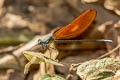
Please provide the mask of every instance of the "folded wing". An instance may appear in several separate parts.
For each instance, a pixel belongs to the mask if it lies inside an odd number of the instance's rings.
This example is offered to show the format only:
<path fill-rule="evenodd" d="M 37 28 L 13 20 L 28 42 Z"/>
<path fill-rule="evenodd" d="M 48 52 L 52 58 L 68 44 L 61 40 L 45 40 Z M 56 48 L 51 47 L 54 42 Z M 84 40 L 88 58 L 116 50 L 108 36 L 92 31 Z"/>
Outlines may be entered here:
<path fill-rule="evenodd" d="M 94 20 L 96 16 L 96 10 L 94 9 L 90 9 L 88 10 L 78 17 L 70 24 L 69 24 L 66 26 L 62 28 L 53 34 L 53 39 L 59 40 L 62 39 L 70 39 L 78 36 L 87 29 Z"/>

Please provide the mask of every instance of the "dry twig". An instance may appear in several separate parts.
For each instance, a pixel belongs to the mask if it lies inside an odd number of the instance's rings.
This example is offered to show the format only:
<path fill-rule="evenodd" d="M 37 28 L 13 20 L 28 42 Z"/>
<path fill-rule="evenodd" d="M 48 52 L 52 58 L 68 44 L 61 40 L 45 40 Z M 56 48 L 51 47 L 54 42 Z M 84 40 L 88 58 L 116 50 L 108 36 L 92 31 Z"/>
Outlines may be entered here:
<path fill-rule="evenodd" d="M 82 63 L 79 63 L 75 64 L 71 64 L 69 70 L 69 72 L 66 78 L 66 80 L 70 80 L 71 77 L 73 77 L 72 72 L 76 70 L 76 67 L 80 65 Z"/>
<path fill-rule="evenodd" d="M 111 54 L 115 51 L 120 48 L 120 43 L 119 45 L 109 52 L 104 54 L 105 55 L 103 55 L 97 58 L 99 59 L 103 58 Z"/>
<path fill-rule="evenodd" d="M 16 56 L 18 58 L 22 55 L 24 54 L 21 54 L 23 51 L 31 49 L 33 46 L 37 45 L 38 41 L 38 39 L 44 39 L 46 37 L 52 35 L 50 34 L 46 34 L 48 35 L 41 36 L 37 36 L 34 38 L 29 42 L 25 45 L 14 51 L 13 50 L 13 54 L 14 56 L 10 55 L 8 55 L 0 59 L 0 67 L 0 68 L 4 68 L 5 67 L 1 67 L 2 66 L 4 65 L 5 66 L 9 68 L 13 67 L 14 65 L 13 66 L 10 64 L 15 64 L 16 62 L 15 58 L 13 57 Z M 12 66 L 7 66 L 10 65 Z"/>
<path fill-rule="evenodd" d="M 6 48 L 0 49 L 0 53 L 8 53 L 13 51 L 17 49 L 23 45 L 24 44 L 21 44 L 17 46 L 11 46 Z"/>

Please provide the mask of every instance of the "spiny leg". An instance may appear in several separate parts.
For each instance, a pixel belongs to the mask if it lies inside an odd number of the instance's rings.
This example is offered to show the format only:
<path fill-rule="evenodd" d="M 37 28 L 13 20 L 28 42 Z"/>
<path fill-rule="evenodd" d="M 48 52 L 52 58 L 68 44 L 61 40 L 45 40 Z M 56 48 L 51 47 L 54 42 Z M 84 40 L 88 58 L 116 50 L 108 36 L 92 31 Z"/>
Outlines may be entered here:
<path fill-rule="evenodd" d="M 52 56 L 51 57 L 52 54 L 52 48 L 51 50 L 49 46 L 48 50 L 50 54 L 50 59 Z"/>
<path fill-rule="evenodd" d="M 49 48 L 52 52 L 54 50 L 58 56 L 59 53 L 58 50 L 55 48 L 49 47 Z"/>

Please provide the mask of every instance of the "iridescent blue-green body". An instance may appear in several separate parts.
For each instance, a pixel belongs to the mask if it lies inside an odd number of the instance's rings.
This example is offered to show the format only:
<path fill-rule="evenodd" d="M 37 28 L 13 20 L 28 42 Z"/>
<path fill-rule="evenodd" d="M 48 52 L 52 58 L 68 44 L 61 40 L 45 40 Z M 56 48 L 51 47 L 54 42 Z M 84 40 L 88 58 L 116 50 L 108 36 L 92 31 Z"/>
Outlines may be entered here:
<path fill-rule="evenodd" d="M 40 40 L 39 38 L 38 43 L 40 46 L 41 44 L 43 49 L 48 48 L 49 48 L 49 43 L 53 42 L 56 43 L 66 43 L 79 42 L 77 43 L 84 42 L 106 42 L 111 43 L 113 41 L 111 40 L 106 40 L 102 39 L 94 40 L 56 40 L 51 37 L 53 36 L 49 36 L 45 38 L 46 39 Z"/>

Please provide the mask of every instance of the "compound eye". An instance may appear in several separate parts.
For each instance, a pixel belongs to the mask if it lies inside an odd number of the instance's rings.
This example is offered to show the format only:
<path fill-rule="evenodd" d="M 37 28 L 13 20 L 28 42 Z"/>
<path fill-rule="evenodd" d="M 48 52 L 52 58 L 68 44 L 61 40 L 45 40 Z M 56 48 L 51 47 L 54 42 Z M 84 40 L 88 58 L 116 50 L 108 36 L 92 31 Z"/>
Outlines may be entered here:
<path fill-rule="evenodd" d="M 39 46 L 41 43 L 42 45 L 42 40 L 40 38 L 38 41 Z"/>

